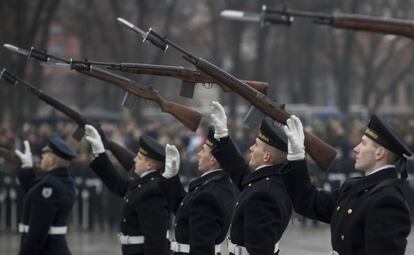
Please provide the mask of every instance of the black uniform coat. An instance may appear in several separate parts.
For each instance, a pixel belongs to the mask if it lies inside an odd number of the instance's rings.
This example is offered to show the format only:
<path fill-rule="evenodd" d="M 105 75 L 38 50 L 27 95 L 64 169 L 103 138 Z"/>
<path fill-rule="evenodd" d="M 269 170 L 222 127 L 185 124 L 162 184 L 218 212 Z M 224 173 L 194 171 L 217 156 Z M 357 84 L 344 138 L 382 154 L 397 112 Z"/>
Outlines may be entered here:
<path fill-rule="evenodd" d="M 65 239 L 65 235 L 49 235 L 48 232 L 51 226 L 58 227 L 67 225 L 67 220 L 70 214 L 75 201 L 75 185 L 66 168 L 62 167 L 51 170 L 36 178 L 33 169 L 21 169 L 17 175 L 24 191 L 27 193 L 24 201 L 22 217 L 22 224 L 30 226 L 28 233 L 23 233 L 21 240 L 20 253 L 22 255 L 29 254 L 33 255 L 38 254 L 47 255 L 45 254 L 62 255 L 71 254 L 68 247 Z"/>
<path fill-rule="evenodd" d="M 385 180 L 397 180 L 397 175 L 394 168 L 385 169 L 365 177 L 350 179 L 345 182 L 340 189 L 330 193 L 316 190 L 310 183 L 305 160 L 289 162 L 287 174 L 283 177 L 293 202 L 295 210 L 302 215 L 331 224 L 331 241 L 333 250 L 342 255 L 373 255 L 384 254 L 403 255 L 407 244 L 407 237 L 410 231 L 410 218 L 408 208 L 398 185 L 390 185 L 377 189 L 373 187 Z"/>
<path fill-rule="evenodd" d="M 138 177 L 132 180 L 123 178 L 116 170 L 105 153 L 102 153 L 89 164 L 93 170 L 111 191 L 123 198 L 121 227 L 120 227 L 122 234 L 130 236 L 144 236 L 145 240 L 144 244 L 136 244 L 122 245 L 122 253 L 125 255 L 139 254 L 152 255 L 159 255 L 168 254 L 169 250 L 167 244 L 166 234 L 169 223 L 169 213 L 168 208 L 157 182 L 162 177 L 158 171 L 150 173 L 141 178 Z"/>
<path fill-rule="evenodd" d="M 286 165 L 275 165 L 267 166 L 255 171 L 251 172 L 245 162 L 242 156 L 229 137 L 225 137 L 220 140 L 217 146 L 213 149 L 212 153 L 222 166 L 230 175 L 232 179 L 241 191 L 236 206 L 231 224 L 230 237 L 232 243 L 246 247 L 247 251 L 252 255 L 263 255 L 274 254 L 274 249 L 275 245 L 280 239 L 289 222 L 292 209 L 292 205 L 279 171 Z"/>
<path fill-rule="evenodd" d="M 160 182 L 160 185 L 164 191 L 169 205 L 176 216 L 175 229 L 175 238 L 177 242 L 190 245 L 190 254 L 195 255 L 214 255 L 214 246 L 223 242 L 226 236 L 230 223 L 236 196 L 236 190 L 230 180 L 229 176 L 223 171 L 216 171 L 205 175 L 197 179 L 190 183 L 188 193 L 185 192 L 180 182 L 178 175 Z"/>

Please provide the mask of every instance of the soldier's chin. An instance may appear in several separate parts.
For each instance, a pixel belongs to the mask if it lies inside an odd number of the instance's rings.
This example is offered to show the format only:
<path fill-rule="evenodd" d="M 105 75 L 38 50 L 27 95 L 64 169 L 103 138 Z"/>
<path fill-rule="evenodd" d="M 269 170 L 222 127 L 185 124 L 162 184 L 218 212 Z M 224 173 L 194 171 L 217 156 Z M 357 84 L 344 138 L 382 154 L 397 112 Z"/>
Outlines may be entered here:
<path fill-rule="evenodd" d="M 248 164 L 251 169 L 255 168 L 254 167 L 252 164 L 254 163 L 250 160 L 249 160 Z"/>

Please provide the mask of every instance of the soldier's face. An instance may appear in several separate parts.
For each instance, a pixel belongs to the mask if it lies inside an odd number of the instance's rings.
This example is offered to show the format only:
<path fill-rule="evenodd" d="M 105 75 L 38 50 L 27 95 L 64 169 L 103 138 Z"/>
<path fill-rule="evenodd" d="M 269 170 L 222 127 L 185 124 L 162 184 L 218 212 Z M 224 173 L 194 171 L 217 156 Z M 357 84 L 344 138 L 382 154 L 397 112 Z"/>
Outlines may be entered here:
<path fill-rule="evenodd" d="M 139 151 L 134 159 L 135 163 L 135 172 L 137 175 L 141 175 L 143 173 L 148 170 L 148 162 L 147 157 L 142 154 Z"/>
<path fill-rule="evenodd" d="M 213 157 L 211 153 L 211 149 L 208 145 L 204 144 L 201 149 L 198 153 L 197 155 L 198 157 L 198 168 L 201 172 L 205 172 L 211 170 L 211 168 Z"/>
<path fill-rule="evenodd" d="M 256 140 L 254 144 L 249 148 L 250 152 L 250 156 L 249 165 L 252 170 L 254 170 L 258 167 L 262 165 L 263 165 L 264 161 L 265 151 L 265 143 L 259 139 L 257 137 Z"/>
<path fill-rule="evenodd" d="M 50 169 L 54 164 L 54 154 L 50 151 L 43 151 L 41 157 L 41 164 L 40 166 L 42 171 L 46 171 Z"/>
<path fill-rule="evenodd" d="M 354 154 L 355 158 L 355 169 L 356 169 L 360 171 L 367 172 L 374 170 L 376 165 L 376 155 L 378 147 L 376 145 L 375 147 L 375 142 L 371 139 L 364 135 L 361 139 L 360 143 L 353 149 Z"/>

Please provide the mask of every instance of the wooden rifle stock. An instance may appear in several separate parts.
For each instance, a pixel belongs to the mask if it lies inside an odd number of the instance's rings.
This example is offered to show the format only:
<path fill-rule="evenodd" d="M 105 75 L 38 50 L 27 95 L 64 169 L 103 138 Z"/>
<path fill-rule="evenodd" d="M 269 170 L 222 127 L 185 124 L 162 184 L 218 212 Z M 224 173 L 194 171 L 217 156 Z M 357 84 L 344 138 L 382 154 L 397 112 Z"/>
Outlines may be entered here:
<path fill-rule="evenodd" d="M 186 81 L 193 83 L 212 84 L 217 84 L 222 88 L 224 92 L 231 92 L 232 90 L 224 84 L 218 82 L 210 76 L 198 70 L 191 69 L 179 66 L 156 65 L 136 63 L 122 63 L 119 65 L 119 69 L 124 72 L 132 73 L 137 74 L 152 75 L 173 77 L 181 80 Z M 241 80 L 248 85 L 262 93 L 267 94 L 268 83 L 259 81 Z M 108 69 L 118 69 L 116 65 L 116 67 L 112 68 L 111 67 Z"/>
<path fill-rule="evenodd" d="M 95 126 L 99 132 L 106 148 L 111 151 L 126 171 L 128 171 L 133 168 L 134 164 L 134 159 L 135 155 L 131 152 L 119 145 L 112 141 L 106 139 L 105 135 L 98 125 L 94 124 L 81 114 L 53 97 L 18 78 L 8 72 L 4 70 L 2 73 L 2 78 L 11 83 L 14 84 L 17 82 L 23 85 L 26 90 L 35 95 L 44 102 L 48 104 L 68 117 L 77 123 L 79 127 L 83 130 L 85 125 L 88 124 Z"/>
<path fill-rule="evenodd" d="M 340 13 L 330 14 L 313 12 L 292 10 L 290 9 L 267 9 L 264 10 L 265 13 L 276 14 L 289 17 L 299 17 L 311 19 L 314 23 L 328 25 L 337 28 L 348 29 L 371 32 L 404 36 L 410 38 L 414 38 L 414 22 L 410 20 L 378 17 L 358 14 L 350 14 Z"/>
<path fill-rule="evenodd" d="M 201 114 L 183 105 L 170 101 L 165 100 L 156 90 L 150 87 L 142 87 L 136 82 L 132 80 L 93 66 L 82 63 L 72 63 L 71 68 L 79 72 L 95 78 L 101 80 L 111 83 L 121 88 L 130 93 L 143 98 L 156 102 L 160 107 L 162 111 L 171 114 L 185 126 L 191 130 L 196 131 L 201 121 Z"/>
<path fill-rule="evenodd" d="M 4 148 L 0 148 L 0 157 L 5 159 L 7 161 L 11 163 L 12 163 L 16 164 L 21 165 L 22 163 L 19 157 L 15 155 L 15 154 L 8 151 L 8 150 Z"/>
<path fill-rule="evenodd" d="M 399 19 L 385 18 L 376 17 L 364 15 L 348 14 L 334 14 L 332 26 L 339 28 L 356 30 L 396 35 L 404 36 L 410 38 L 414 38 L 414 22 L 412 21 Z"/>
<path fill-rule="evenodd" d="M 280 123 L 285 124 L 286 126 L 286 121 L 289 117 L 288 113 L 277 106 L 263 94 L 257 92 L 230 74 L 209 62 L 199 57 L 196 62 L 197 68 L 209 75 L 218 81 L 225 84 L 230 88 L 268 116 Z M 336 157 L 336 150 L 328 144 L 318 138 L 310 133 L 304 130 L 305 140 L 305 147 L 306 151 L 315 162 L 322 170 L 326 171 Z"/>

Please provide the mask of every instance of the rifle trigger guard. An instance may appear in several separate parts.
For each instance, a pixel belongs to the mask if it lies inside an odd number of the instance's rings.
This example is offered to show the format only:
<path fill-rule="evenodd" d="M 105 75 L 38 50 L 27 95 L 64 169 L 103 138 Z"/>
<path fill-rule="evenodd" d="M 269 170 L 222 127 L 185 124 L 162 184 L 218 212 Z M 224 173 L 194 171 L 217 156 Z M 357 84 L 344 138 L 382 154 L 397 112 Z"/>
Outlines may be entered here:
<path fill-rule="evenodd" d="M 213 84 L 211 83 L 204 83 L 201 85 L 207 89 L 211 89 L 213 86 Z"/>

